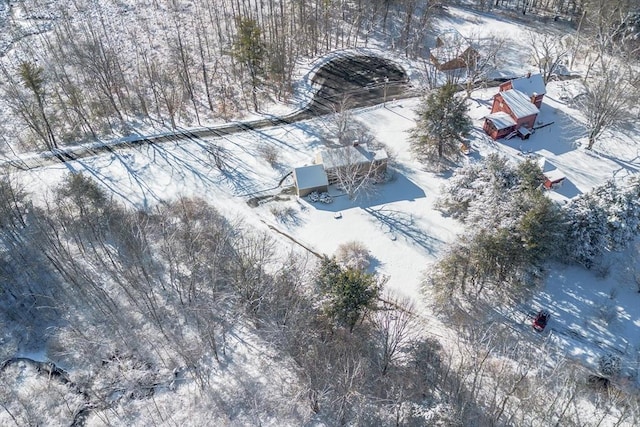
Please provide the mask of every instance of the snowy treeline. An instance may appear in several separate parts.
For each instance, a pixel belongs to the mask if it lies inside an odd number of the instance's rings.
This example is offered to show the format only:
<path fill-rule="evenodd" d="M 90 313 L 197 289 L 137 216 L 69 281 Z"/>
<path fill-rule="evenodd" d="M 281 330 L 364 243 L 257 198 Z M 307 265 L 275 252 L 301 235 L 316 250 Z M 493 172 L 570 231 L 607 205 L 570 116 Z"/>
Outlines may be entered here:
<path fill-rule="evenodd" d="M 437 206 L 444 214 L 458 218 L 466 224 L 466 230 L 427 273 L 422 290 L 436 301 L 431 306 L 444 316 L 471 344 L 499 357 L 504 356 L 514 364 L 508 370 L 512 375 L 531 380 L 527 362 L 516 355 L 519 351 L 530 352 L 529 358 L 536 359 L 535 350 L 528 349 L 521 336 L 522 331 L 510 325 L 502 333 L 504 338 L 513 334 L 514 347 L 494 342 L 494 329 L 504 327 L 503 309 L 506 305 L 516 313 L 521 312 L 520 303 L 534 290 L 542 275 L 545 262 L 553 260 L 570 263 L 581 263 L 589 267 L 599 261 L 604 250 L 623 250 L 635 239 L 640 230 L 639 181 L 634 176 L 623 182 L 610 181 L 564 205 L 551 201 L 543 187 L 544 177 L 538 163 L 529 158 L 515 164 L 493 153 L 481 161 L 470 163 L 458 169 L 443 187 Z M 623 424 L 640 414 L 635 387 L 625 388 L 624 379 L 615 384 L 609 380 L 619 374 L 619 362 L 604 358 L 597 374 L 578 369 L 570 373 L 556 367 L 550 374 L 548 365 L 537 374 L 564 378 L 557 383 L 540 386 L 563 399 L 603 403 L 606 395 L 613 411 L 608 422 Z M 608 416 L 597 411 L 588 418 L 595 425 L 602 423 Z M 562 356 L 549 354 L 547 349 L 541 359 L 562 361 Z M 528 409 L 529 415 L 535 412 L 541 420 L 548 416 L 547 412 Z M 520 388 L 519 382 L 506 390 L 514 391 Z M 505 403 L 513 396 L 506 391 Z M 552 414 L 547 425 L 556 423 Z M 511 414 L 520 414 L 518 409 L 512 408 Z M 498 383 L 496 389 L 505 391 Z"/>
<path fill-rule="evenodd" d="M 27 365 L 13 364 L 0 371 L 0 424 L 34 424 L 48 414 L 48 423 L 69 425 L 75 414 L 89 407 L 89 424 L 148 425 L 171 421 L 180 425 L 207 425 L 213 419 L 246 426 L 267 422 L 283 425 L 301 425 L 313 420 L 331 425 L 346 424 L 390 425 L 396 420 L 421 425 L 480 416 L 453 395 L 465 391 L 444 361 L 439 344 L 420 332 L 420 322 L 409 302 L 389 298 L 372 300 L 352 318 L 350 292 L 331 310 L 318 302 L 315 261 L 296 253 L 282 254 L 273 238 L 225 218 L 203 200 L 182 199 L 145 211 L 127 210 L 82 174 L 71 174 L 51 195 L 44 206 L 31 204 L 29 194 L 5 178 L 0 181 L 2 295 L 0 321 L 3 332 L 0 359 L 8 359 L 26 351 L 47 351 L 47 356 L 66 369 L 74 388 L 57 383 L 44 392 L 45 379 Z M 347 269 L 337 290 L 346 289 L 353 278 L 372 280 L 367 273 Z M 348 319 L 346 327 L 333 320 Z"/>
<path fill-rule="evenodd" d="M 505 158 L 493 153 L 481 162 L 472 163 L 459 169 L 444 187 L 436 205 L 446 214 L 459 218 L 467 224 L 467 230 L 436 265 L 428 281 L 436 285 L 448 294 L 452 288 L 477 297 L 483 292 L 490 290 L 499 295 L 505 296 L 534 282 L 545 260 L 558 253 L 557 248 L 563 234 L 563 223 L 560 207 L 546 197 L 541 188 L 544 176 L 536 162 L 528 159 L 517 165 L 510 164 Z"/>
<path fill-rule="evenodd" d="M 541 170 L 535 161 L 529 160 L 513 165 L 506 158 L 490 154 L 485 160 L 461 167 L 447 183 L 438 202 L 439 208 L 446 214 L 460 219 L 470 226 L 462 240 L 480 244 L 483 238 L 491 239 L 506 231 L 505 237 L 514 243 L 513 251 L 521 253 L 523 262 L 538 265 L 548 258 L 557 258 L 565 262 L 578 262 L 590 268 L 605 250 L 619 251 L 625 249 L 640 232 L 640 205 L 637 200 L 640 193 L 640 181 L 634 177 L 628 179 L 622 184 L 610 181 L 574 199 L 561 207 L 552 202 L 545 196 L 542 184 L 544 180 Z M 480 245 L 479 250 L 489 249 L 486 242 Z M 507 260 L 517 256 L 512 254 Z"/>
<path fill-rule="evenodd" d="M 183 2 L 167 1 L 119 2 L 109 1 L 68 1 L 46 2 L 26 0 L 11 3 L 3 30 L 7 40 L 0 53 L 0 68 L 5 134 L 17 136 L 3 141 L 18 152 L 21 147 L 48 149 L 87 138 L 129 134 L 137 127 L 175 127 L 203 125 L 240 116 L 250 110 L 258 110 L 264 103 L 285 100 L 291 95 L 296 64 L 304 58 L 314 58 L 330 50 L 366 46 L 370 38 L 385 39 L 405 53 L 415 55 L 424 47 L 425 29 L 433 12 L 426 1 L 404 0 L 401 5 L 386 1 L 299 2 L 284 0 L 200 1 Z"/>

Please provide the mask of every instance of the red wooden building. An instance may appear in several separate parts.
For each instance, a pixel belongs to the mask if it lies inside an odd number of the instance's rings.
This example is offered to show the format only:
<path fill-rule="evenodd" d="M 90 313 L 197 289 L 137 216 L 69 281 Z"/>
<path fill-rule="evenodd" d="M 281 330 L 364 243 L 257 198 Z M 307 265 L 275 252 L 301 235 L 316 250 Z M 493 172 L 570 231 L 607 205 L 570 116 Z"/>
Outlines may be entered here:
<path fill-rule="evenodd" d="M 529 137 L 534 127 L 545 92 L 545 86 L 540 74 L 533 75 L 529 74 L 525 77 L 506 82 L 500 85 L 499 92 L 494 97 L 491 112 L 485 119 L 483 129 L 494 139 L 518 135 L 524 139 Z"/>
<path fill-rule="evenodd" d="M 472 47 L 471 42 L 454 29 L 450 29 L 436 37 L 436 44 L 435 48 L 430 49 L 430 59 L 438 71 L 448 71 L 473 67 L 477 61 L 479 55 L 477 51 Z"/>
<path fill-rule="evenodd" d="M 566 178 L 564 174 L 556 167 L 550 163 L 543 157 L 538 159 L 538 163 L 543 173 L 545 179 L 544 186 L 547 189 L 551 189 L 559 187 L 563 183 Z"/>
<path fill-rule="evenodd" d="M 546 88 L 541 74 L 534 74 L 528 73 L 526 76 L 503 83 L 500 86 L 500 91 L 505 91 L 510 89 L 514 89 L 519 91 L 526 95 L 537 108 L 540 108 L 542 103 L 543 98 L 546 92 Z"/>

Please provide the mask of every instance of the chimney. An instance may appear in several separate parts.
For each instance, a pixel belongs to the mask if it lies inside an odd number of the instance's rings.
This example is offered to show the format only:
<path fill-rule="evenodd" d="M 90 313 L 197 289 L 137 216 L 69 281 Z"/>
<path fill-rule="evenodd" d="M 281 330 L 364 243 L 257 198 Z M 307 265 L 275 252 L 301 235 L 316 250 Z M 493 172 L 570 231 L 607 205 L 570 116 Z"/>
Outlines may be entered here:
<path fill-rule="evenodd" d="M 535 92 L 533 92 L 531 96 L 531 103 L 535 104 L 536 99 L 537 97 L 537 93 Z"/>
<path fill-rule="evenodd" d="M 526 78 L 530 78 L 531 76 L 531 72 L 528 72 L 526 76 Z"/>

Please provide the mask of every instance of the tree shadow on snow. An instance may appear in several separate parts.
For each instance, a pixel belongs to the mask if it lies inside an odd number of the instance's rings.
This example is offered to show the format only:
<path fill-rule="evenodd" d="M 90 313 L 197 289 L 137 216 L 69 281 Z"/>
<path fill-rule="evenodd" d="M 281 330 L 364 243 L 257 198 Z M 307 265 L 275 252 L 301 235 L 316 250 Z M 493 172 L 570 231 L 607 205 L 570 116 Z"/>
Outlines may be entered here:
<path fill-rule="evenodd" d="M 334 199 L 333 203 L 325 204 L 320 202 L 312 204 L 317 210 L 321 210 L 333 212 L 338 212 L 342 210 L 358 207 L 362 209 L 404 201 L 414 201 L 426 197 L 425 192 L 416 184 L 403 175 L 396 172 L 392 181 L 382 184 L 376 184 L 370 193 L 361 195 L 354 200 L 349 200 L 347 196 L 333 185 L 329 187 L 329 192 Z"/>
<path fill-rule="evenodd" d="M 528 140 L 522 140 L 519 138 L 514 138 L 510 140 L 499 140 L 505 144 L 521 151 L 536 152 L 542 150 L 546 150 L 556 155 L 561 155 L 573 151 L 577 148 L 576 141 L 585 136 L 586 132 L 584 125 L 574 118 L 562 111 L 543 104 L 535 126 L 541 126 L 545 124 L 552 123 L 547 126 L 538 129 L 532 134 Z"/>
<path fill-rule="evenodd" d="M 551 190 L 567 198 L 568 199 L 572 199 L 578 196 L 583 193 L 569 180 L 565 179 L 562 183 L 562 185 Z"/>
<path fill-rule="evenodd" d="M 399 210 L 390 209 L 383 206 L 376 208 L 367 207 L 363 210 L 379 222 L 380 226 L 385 232 L 389 233 L 392 240 L 399 238 L 403 238 L 410 243 L 421 247 L 432 255 L 442 241 L 431 236 L 416 224 L 413 215 Z"/>
<path fill-rule="evenodd" d="M 374 219 L 378 223 L 385 233 L 388 233 L 391 239 L 403 238 L 410 243 L 421 247 L 430 253 L 434 252 L 436 246 L 440 241 L 427 233 L 417 224 L 413 215 L 402 210 L 402 208 L 394 209 L 392 205 L 398 202 L 413 202 L 426 196 L 425 192 L 413 182 L 403 175 L 396 173 L 394 180 L 388 183 L 376 185 L 376 191 L 366 197 L 350 201 L 344 194 L 337 195 L 335 188 L 330 188 L 335 200 L 330 204 L 319 203 L 312 204 L 316 209 L 334 212 L 355 208 L 360 208 Z"/>

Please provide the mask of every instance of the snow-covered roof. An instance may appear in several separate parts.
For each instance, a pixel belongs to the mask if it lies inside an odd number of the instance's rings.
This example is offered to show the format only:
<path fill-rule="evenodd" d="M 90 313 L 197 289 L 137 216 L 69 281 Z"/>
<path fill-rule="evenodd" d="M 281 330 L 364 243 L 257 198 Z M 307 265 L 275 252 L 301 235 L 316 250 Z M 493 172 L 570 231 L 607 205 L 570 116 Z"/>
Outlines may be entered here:
<path fill-rule="evenodd" d="M 493 123 L 497 130 L 505 129 L 516 125 L 516 123 L 507 113 L 501 112 L 497 112 L 486 116 L 485 118 L 490 120 Z"/>
<path fill-rule="evenodd" d="M 543 172 L 544 176 L 551 182 L 557 182 L 565 179 L 565 175 L 556 167 L 543 157 L 538 158 L 538 163 Z"/>
<path fill-rule="evenodd" d="M 559 182 L 560 181 L 566 178 L 566 176 L 558 169 L 554 169 L 550 171 L 548 171 L 543 173 L 546 178 L 553 183 Z"/>
<path fill-rule="evenodd" d="M 324 186 L 328 186 L 328 179 L 325 171 L 323 165 L 309 165 L 311 166 L 306 166 L 295 168 L 293 172 L 295 181 L 298 189 L 303 189 L 314 188 Z"/>
<path fill-rule="evenodd" d="M 533 104 L 527 95 L 515 89 L 510 89 L 510 90 L 499 92 L 499 93 L 507 104 L 516 118 L 521 118 L 538 114 L 539 112 L 538 108 Z"/>
<path fill-rule="evenodd" d="M 544 95 L 546 92 L 546 88 L 541 74 L 532 74 L 527 76 L 512 80 L 512 88 L 521 92 L 530 97 L 534 95 L 534 93 L 537 95 Z"/>
<path fill-rule="evenodd" d="M 467 39 L 454 28 L 450 28 L 438 35 L 437 38 L 444 46 L 465 46 L 465 49 L 471 46 Z"/>
<path fill-rule="evenodd" d="M 523 137 L 531 134 L 532 133 L 530 130 L 523 126 L 522 126 L 518 129 L 518 133 L 523 136 Z"/>
<path fill-rule="evenodd" d="M 369 150 L 367 144 L 362 144 L 357 146 L 350 146 L 320 151 L 317 156 L 317 161 L 322 163 L 326 169 L 330 169 L 343 166 L 350 165 L 368 163 L 374 161 L 382 161 L 388 159 L 388 155 L 384 149 L 376 150 Z"/>
<path fill-rule="evenodd" d="M 469 48 L 471 48 L 471 45 L 467 39 L 454 29 L 450 29 L 438 36 L 438 38 L 442 44 L 441 45 L 430 49 L 430 54 L 438 63 L 443 64 L 455 59 L 462 57 Z"/>

